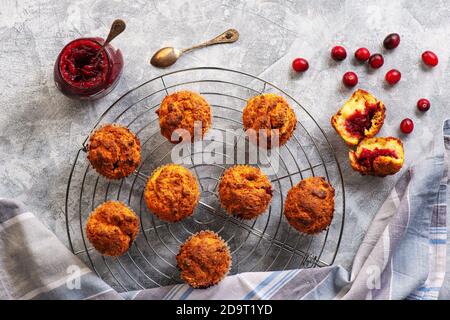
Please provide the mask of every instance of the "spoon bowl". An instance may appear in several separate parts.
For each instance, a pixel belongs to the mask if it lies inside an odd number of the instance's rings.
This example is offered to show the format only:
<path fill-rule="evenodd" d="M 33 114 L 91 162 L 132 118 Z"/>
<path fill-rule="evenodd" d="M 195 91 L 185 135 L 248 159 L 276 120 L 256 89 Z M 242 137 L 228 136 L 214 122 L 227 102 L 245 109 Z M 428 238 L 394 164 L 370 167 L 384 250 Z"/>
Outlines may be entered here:
<path fill-rule="evenodd" d="M 166 47 L 159 49 L 152 57 L 150 61 L 150 62 L 153 66 L 162 68 L 170 66 L 175 63 L 180 56 L 181 56 L 182 52 L 181 50 L 171 47 Z"/>

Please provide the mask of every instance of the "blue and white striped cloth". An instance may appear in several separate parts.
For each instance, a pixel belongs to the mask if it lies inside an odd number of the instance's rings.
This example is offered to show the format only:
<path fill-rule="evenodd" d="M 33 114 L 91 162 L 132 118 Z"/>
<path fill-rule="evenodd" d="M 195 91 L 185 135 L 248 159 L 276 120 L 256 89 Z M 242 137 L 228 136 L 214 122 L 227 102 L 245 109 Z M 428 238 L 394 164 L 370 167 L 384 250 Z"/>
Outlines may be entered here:
<path fill-rule="evenodd" d="M 320 268 L 274 272 L 244 273 L 227 277 L 219 285 L 203 290 L 195 290 L 186 285 L 178 285 L 119 294 L 101 280 L 75 256 L 23 206 L 13 201 L 0 198 L 0 299 L 219 299 L 432 299 L 437 299 L 444 280 L 446 269 L 448 187 L 449 183 L 450 119 L 444 123 L 443 138 L 439 137 L 431 151 L 422 159 L 405 171 L 375 217 L 356 255 L 351 272 L 339 266 Z M 75 267 L 76 275 L 67 271 Z"/>

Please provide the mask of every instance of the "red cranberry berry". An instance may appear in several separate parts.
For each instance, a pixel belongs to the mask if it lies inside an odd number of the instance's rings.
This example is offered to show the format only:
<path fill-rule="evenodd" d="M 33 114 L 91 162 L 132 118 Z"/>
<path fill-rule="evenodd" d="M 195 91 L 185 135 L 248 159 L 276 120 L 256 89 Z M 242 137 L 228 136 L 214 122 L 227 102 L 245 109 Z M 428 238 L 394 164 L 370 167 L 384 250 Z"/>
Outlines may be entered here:
<path fill-rule="evenodd" d="M 355 54 L 355 58 L 359 61 L 363 62 L 367 61 L 370 57 L 370 53 L 368 49 L 366 48 L 360 48 L 356 50 Z"/>
<path fill-rule="evenodd" d="M 292 68 L 297 72 L 303 72 L 307 70 L 308 70 L 309 66 L 308 62 L 306 59 L 302 58 L 297 58 L 293 60 L 292 64 Z"/>
<path fill-rule="evenodd" d="M 349 71 L 344 74 L 342 80 L 344 84 L 345 85 L 349 87 L 354 87 L 358 82 L 358 77 L 356 74 L 356 73 Z"/>
<path fill-rule="evenodd" d="M 417 103 L 417 107 L 420 111 L 425 112 L 429 110 L 431 105 L 429 100 L 425 98 L 420 98 Z"/>
<path fill-rule="evenodd" d="M 431 51 L 425 51 L 422 55 L 422 59 L 425 64 L 432 67 L 436 66 L 438 63 L 438 58 L 436 54 Z"/>
<path fill-rule="evenodd" d="M 384 63 L 384 59 L 382 55 L 377 53 L 372 55 L 371 55 L 369 59 L 369 64 L 372 68 L 377 69 L 381 67 Z"/>
<path fill-rule="evenodd" d="M 347 55 L 345 48 L 341 46 L 336 46 L 332 48 L 331 53 L 331 57 L 336 61 L 341 61 L 345 59 Z"/>
<path fill-rule="evenodd" d="M 392 49 L 396 48 L 399 44 L 400 42 L 400 38 L 399 34 L 395 33 L 392 33 L 387 36 L 386 37 L 383 42 L 383 46 L 387 49 Z"/>
<path fill-rule="evenodd" d="M 400 125 L 400 128 L 403 133 L 408 134 L 412 132 L 414 128 L 414 124 L 412 120 L 408 118 L 404 118 L 406 119 L 403 119 Z"/>
<path fill-rule="evenodd" d="M 397 70 L 396 69 L 392 69 L 387 72 L 385 76 L 385 80 L 391 85 L 393 85 L 400 81 L 401 77 L 401 73 Z"/>

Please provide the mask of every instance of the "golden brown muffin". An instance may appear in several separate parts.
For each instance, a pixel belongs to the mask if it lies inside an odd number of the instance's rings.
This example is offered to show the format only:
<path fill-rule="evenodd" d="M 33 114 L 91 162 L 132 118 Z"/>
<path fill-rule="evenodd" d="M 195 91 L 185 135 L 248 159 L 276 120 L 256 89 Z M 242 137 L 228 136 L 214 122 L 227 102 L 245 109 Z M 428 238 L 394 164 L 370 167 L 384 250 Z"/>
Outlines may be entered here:
<path fill-rule="evenodd" d="M 262 141 L 267 141 L 267 148 L 273 147 L 272 142 L 272 135 L 274 135 L 274 139 L 278 139 L 278 145 L 280 146 L 286 143 L 292 135 L 296 127 L 297 121 L 296 115 L 285 99 L 281 96 L 273 94 L 264 94 L 253 97 L 249 100 L 243 111 L 243 123 L 245 130 L 253 129 L 255 134 L 254 138 L 259 140 L 255 141 L 251 135 L 251 140 L 258 143 Z"/>
<path fill-rule="evenodd" d="M 155 112 L 158 114 L 161 134 L 173 143 L 178 143 L 182 141 L 183 137 L 176 141 L 171 140 L 172 133 L 177 129 L 184 129 L 188 131 L 191 138 L 191 142 L 194 142 L 194 126 L 196 122 L 201 124 L 201 138 L 205 135 L 206 131 L 211 127 L 212 117 L 211 107 L 203 97 L 196 93 L 188 91 L 180 91 L 169 95 L 164 98 L 159 109 Z M 197 131 L 200 131 L 200 127 L 198 127 Z"/>
<path fill-rule="evenodd" d="M 356 146 L 363 138 L 375 136 L 379 131 L 384 123 L 385 113 L 385 107 L 382 102 L 366 91 L 358 89 L 352 95 L 348 101 L 344 105 L 331 119 L 331 124 L 346 143 L 350 146 Z"/>
<path fill-rule="evenodd" d="M 367 138 L 362 140 L 357 147 L 355 151 L 350 151 L 349 156 L 350 162 L 353 169 L 359 172 L 363 175 L 371 175 L 383 177 L 387 175 L 391 175 L 397 173 L 402 168 L 404 161 L 404 151 L 402 142 L 398 138 L 390 137 L 381 137 L 377 138 Z"/>
<path fill-rule="evenodd" d="M 219 185 L 219 196 L 222 205 L 228 213 L 243 219 L 252 219 L 263 213 L 267 208 L 272 198 L 272 186 L 267 176 L 263 174 L 259 168 L 245 165 L 237 165 L 226 170 L 221 179 Z"/>
<path fill-rule="evenodd" d="M 290 225 L 300 232 L 310 234 L 314 234 L 324 230 L 329 226 L 332 220 L 334 211 L 334 196 L 335 192 L 333 187 L 322 177 L 311 177 L 303 180 L 289 190 L 285 202 L 284 213 Z"/>
<path fill-rule="evenodd" d="M 227 244 L 214 232 L 208 230 L 202 231 L 192 236 L 180 247 L 180 251 L 176 257 L 178 267 L 181 272 L 181 278 L 194 288 L 206 288 L 216 284 L 222 280 L 229 271 L 231 264 L 231 255 Z"/>
<path fill-rule="evenodd" d="M 171 222 L 177 222 L 191 215 L 196 207 L 200 197 L 199 185 L 194 175 L 187 169 L 181 165 L 169 164 L 155 170 L 147 183 L 144 193 L 145 200 L 148 207 L 153 213 L 163 220 Z"/>
<path fill-rule="evenodd" d="M 132 173 L 139 165 L 141 158 L 140 142 L 137 136 L 132 133 L 128 128 L 114 124 L 107 124 L 96 130 L 91 136 L 89 140 L 87 157 L 91 164 L 97 172 L 106 177 L 112 179 L 120 179 L 125 177 Z"/>
<path fill-rule="evenodd" d="M 95 249 L 104 255 L 111 256 L 121 256 L 128 250 L 138 234 L 139 222 L 138 218 L 134 212 L 123 203 L 119 201 L 107 201 L 97 207 L 89 216 L 86 227 L 86 234 L 88 239 Z"/>

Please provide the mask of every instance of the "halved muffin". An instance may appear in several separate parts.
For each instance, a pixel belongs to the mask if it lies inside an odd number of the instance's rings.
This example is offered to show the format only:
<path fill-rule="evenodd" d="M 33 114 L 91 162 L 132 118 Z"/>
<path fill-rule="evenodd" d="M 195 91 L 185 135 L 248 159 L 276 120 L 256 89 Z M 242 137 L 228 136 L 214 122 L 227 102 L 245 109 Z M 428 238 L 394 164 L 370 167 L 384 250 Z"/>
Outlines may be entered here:
<path fill-rule="evenodd" d="M 371 94 L 366 91 L 359 89 L 358 88 L 344 105 L 331 119 L 331 124 L 346 143 L 350 146 L 355 146 L 364 138 L 369 138 L 375 136 L 379 131 L 384 123 L 385 113 L 385 107 L 383 103 Z"/>
<path fill-rule="evenodd" d="M 357 147 L 355 151 L 350 151 L 349 156 L 350 162 L 353 169 L 359 172 L 363 175 L 371 175 L 383 177 L 387 175 L 391 175 L 397 173 L 402 168 L 404 161 L 404 151 L 402 142 L 398 138 L 390 137 L 381 137 L 377 138 L 367 138 L 362 140 Z"/>

